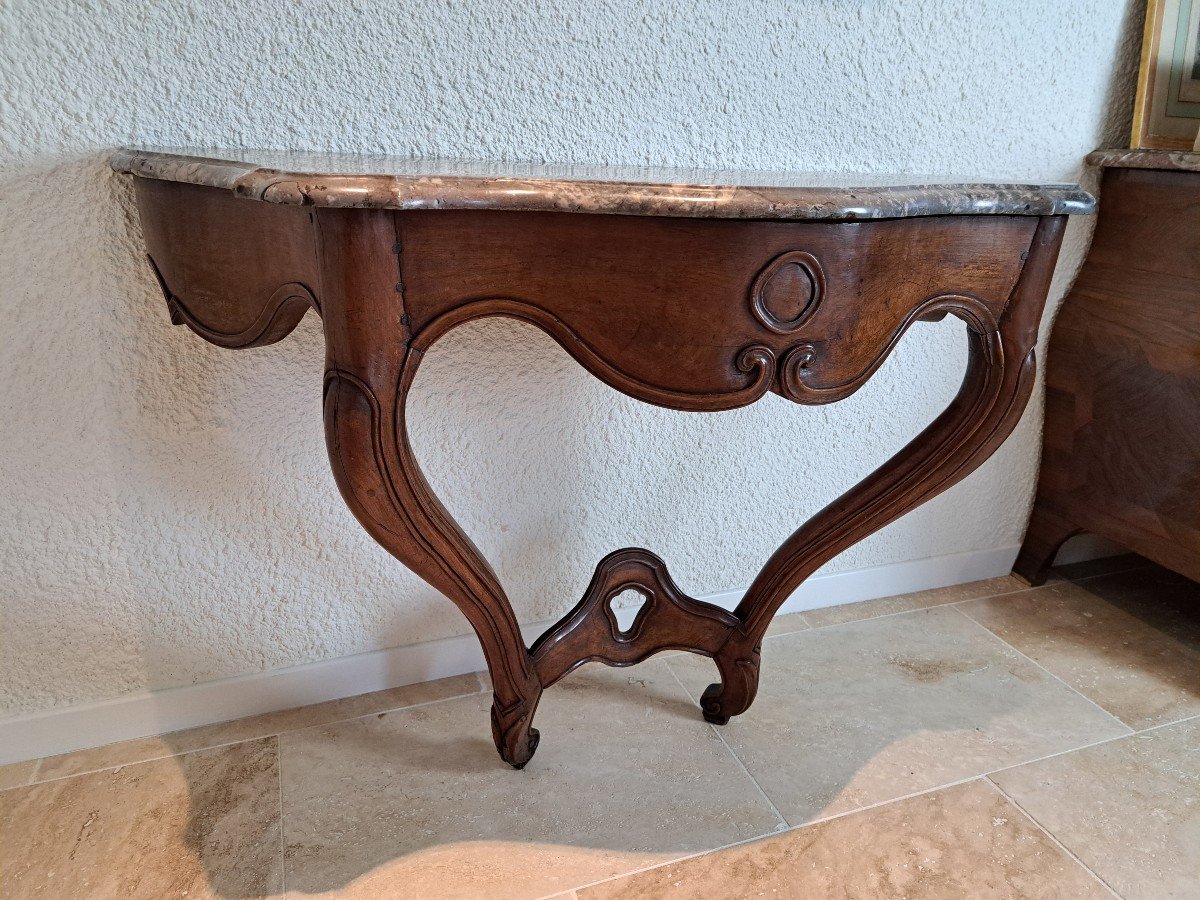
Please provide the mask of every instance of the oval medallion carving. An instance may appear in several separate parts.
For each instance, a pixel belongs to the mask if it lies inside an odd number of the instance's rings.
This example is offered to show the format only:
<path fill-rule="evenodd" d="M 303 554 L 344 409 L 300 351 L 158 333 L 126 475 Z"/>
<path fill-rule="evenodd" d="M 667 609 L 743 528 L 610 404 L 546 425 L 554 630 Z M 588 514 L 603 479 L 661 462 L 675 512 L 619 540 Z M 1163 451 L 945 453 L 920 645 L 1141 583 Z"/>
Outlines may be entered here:
<path fill-rule="evenodd" d="M 803 251 L 788 251 L 770 261 L 757 275 L 751 287 L 751 306 L 756 319 L 769 330 L 781 334 L 793 333 L 810 318 L 818 306 L 825 289 L 825 278 L 819 262 L 813 255 Z"/>

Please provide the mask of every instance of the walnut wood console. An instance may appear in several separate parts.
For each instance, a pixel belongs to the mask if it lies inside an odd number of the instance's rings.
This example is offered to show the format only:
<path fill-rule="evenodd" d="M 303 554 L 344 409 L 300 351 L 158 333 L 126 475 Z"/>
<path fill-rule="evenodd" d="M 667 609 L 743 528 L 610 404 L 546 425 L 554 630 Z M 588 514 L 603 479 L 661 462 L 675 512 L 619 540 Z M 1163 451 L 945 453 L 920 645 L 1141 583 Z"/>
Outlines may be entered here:
<path fill-rule="evenodd" d="M 1200 580 L 1200 153 L 1116 150 L 1093 153 L 1087 161 L 1103 168 L 1099 215 L 1090 251 L 1057 317 L 1048 350 L 1045 436 L 1038 489 L 1030 524 L 1014 570 L 1029 583 L 1042 584 L 1059 548 L 1070 536 L 1083 531 L 1105 536 L 1191 579 Z"/>
<path fill-rule="evenodd" d="M 719 725 L 748 708 L 757 692 L 760 641 L 777 608 L 810 574 L 833 556 L 959 481 L 991 454 L 1016 425 L 1031 391 L 1038 323 L 1068 213 L 1091 213 L 1094 200 L 1076 186 L 945 183 L 899 179 L 847 181 L 759 174 L 523 168 L 375 158 L 248 155 L 245 161 L 216 160 L 183 153 L 124 150 L 112 159 L 115 170 L 133 175 L 147 249 L 174 321 L 221 347 L 245 348 L 282 340 L 311 307 L 322 318 L 327 350 L 323 412 L 329 453 L 340 492 L 363 526 L 382 546 L 457 604 L 479 636 L 493 680 L 492 732 L 501 757 L 519 769 L 531 759 L 539 738 L 531 725 L 541 692 L 585 661 L 628 667 L 669 648 L 714 658 L 721 680 L 704 691 L 703 717 Z M 949 314 L 964 321 L 970 356 L 962 386 L 947 409 L 892 459 L 802 526 L 773 554 L 733 612 L 685 596 L 660 559 L 645 549 L 621 549 L 603 559 L 580 602 L 528 649 L 498 577 L 432 492 L 413 457 L 407 436 L 405 399 L 425 352 L 454 326 L 485 316 L 511 316 L 544 330 L 593 375 L 632 397 L 676 410 L 722 411 L 752 403 L 771 391 L 802 405 L 845 399 L 870 378 L 911 325 Z M 609 602 L 630 587 L 647 598 L 631 626 L 621 631 Z"/>

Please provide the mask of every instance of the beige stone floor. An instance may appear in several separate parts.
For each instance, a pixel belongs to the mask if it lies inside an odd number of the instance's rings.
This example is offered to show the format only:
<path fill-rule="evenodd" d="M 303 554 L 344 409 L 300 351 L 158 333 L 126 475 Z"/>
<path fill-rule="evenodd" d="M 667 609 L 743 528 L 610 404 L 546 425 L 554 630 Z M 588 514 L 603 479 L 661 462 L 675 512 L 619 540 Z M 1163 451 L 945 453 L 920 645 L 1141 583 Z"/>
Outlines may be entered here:
<path fill-rule="evenodd" d="M 346 898 L 531 897 L 1053 897 L 1200 898 L 1200 587 L 1131 557 L 1064 568 L 1053 583 L 1032 591 L 1007 578 L 782 617 L 764 643 L 761 691 L 752 709 L 719 730 L 701 721 L 694 701 L 715 673 L 709 660 L 676 653 L 624 671 L 588 665 L 548 692 L 537 715 L 542 747 L 525 771 L 512 771 L 496 758 L 489 736 L 485 679 L 466 676 L 0 768 L 0 898 L 329 897 Z"/>

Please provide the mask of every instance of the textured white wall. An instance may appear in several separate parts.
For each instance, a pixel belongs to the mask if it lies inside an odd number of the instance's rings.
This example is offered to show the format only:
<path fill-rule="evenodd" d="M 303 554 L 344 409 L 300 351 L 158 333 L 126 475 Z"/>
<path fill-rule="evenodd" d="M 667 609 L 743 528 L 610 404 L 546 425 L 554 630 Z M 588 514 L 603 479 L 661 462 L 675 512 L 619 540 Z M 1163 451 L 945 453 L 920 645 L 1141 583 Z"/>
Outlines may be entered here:
<path fill-rule="evenodd" d="M 962 174 L 1072 180 L 1089 149 L 1124 140 L 1141 10 L 1128 0 L 832 1 L 440 0 L 268 3 L 5 0 L 0 3 L 0 364 L 0 714 L 10 715 L 442 637 L 467 630 L 457 610 L 371 544 L 341 504 L 327 466 L 320 424 L 321 338 L 315 317 L 279 346 L 231 354 L 168 325 L 163 302 L 144 263 L 128 184 L 106 170 L 106 151 L 117 144 L 242 146 L 580 162 Z M 683 587 L 697 594 L 742 586 L 789 530 L 884 458 L 936 414 L 958 385 L 964 354 L 958 325 L 918 328 L 866 390 L 834 408 L 800 409 L 773 397 L 750 409 L 710 416 L 664 412 L 623 398 L 586 376 L 546 336 L 518 325 L 492 321 L 456 331 L 429 357 L 414 395 L 415 444 L 433 483 L 501 573 L 523 622 L 551 618 L 572 605 L 605 552 L 634 543 L 662 553 Z M 834 561 L 830 571 L 1016 543 L 1031 499 L 1041 414 L 1037 403 L 1003 451 L 963 485 Z M 1077 263 L 1088 226 L 1076 223 L 1054 295 Z"/>

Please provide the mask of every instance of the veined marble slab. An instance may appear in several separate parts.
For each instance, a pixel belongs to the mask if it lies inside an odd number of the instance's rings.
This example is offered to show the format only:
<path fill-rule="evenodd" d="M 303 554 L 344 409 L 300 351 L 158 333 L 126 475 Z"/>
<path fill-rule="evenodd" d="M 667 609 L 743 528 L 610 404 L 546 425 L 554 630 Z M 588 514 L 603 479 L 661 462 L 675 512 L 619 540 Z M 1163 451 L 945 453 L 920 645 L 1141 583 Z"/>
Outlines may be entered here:
<path fill-rule="evenodd" d="M 1096 150 L 1085 159 L 1088 164 L 1099 167 L 1154 169 L 1190 171 L 1200 171 L 1200 152 L 1128 149 Z"/>
<path fill-rule="evenodd" d="M 113 170 L 146 178 L 196 184 L 229 190 L 242 197 L 281 204 L 412 210 L 467 209 L 542 211 L 708 218 L 799 220 L 849 220 L 941 215 L 1018 215 L 1091 214 L 1096 200 L 1076 184 L 995 183 L 942 177 L 895 176 L 545 165 L 359 155 L 299 154 L 264 151 L 213 151 L 124 148 L 111 157 Z"/>

